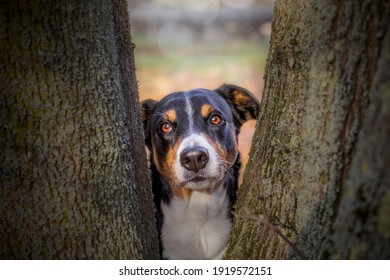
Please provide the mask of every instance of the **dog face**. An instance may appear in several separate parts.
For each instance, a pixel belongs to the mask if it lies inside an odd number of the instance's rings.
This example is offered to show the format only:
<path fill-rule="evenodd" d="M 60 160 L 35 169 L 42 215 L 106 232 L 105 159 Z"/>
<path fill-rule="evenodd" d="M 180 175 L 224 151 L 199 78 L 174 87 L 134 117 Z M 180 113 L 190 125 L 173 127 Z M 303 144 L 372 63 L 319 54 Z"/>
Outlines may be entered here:
<path fill-rule="evenodd" d="M 171 188 L 186 188 L 194 190 L 202 190 L 218 184 L 225 176 L 227 171 L 234 163 L 238 155 L 237 142 L 237 135 L 243 122 L 249 119 L 257 118 L 258 112 L 258 102 L 252 94 L 244 89 L 230 85 L 225 85 L 215 90 L 197 89 L 188 91 L 172 93 L 159 101 L 149 100 L 142 102 L 142 115 L 144 124 L 146 143 L 151 155 L 151 160 L 161 176 Z"/>

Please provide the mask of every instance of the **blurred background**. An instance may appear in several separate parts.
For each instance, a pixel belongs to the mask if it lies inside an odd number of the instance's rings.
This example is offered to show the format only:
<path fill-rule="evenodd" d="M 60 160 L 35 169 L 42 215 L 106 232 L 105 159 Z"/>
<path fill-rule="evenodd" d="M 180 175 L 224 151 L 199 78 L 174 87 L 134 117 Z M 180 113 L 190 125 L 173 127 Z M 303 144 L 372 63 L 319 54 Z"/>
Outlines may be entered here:
<path fill-rule="evenodd" d="M 235 84 L 250 90 L 260 101 L 262 92 L 264 68 L 268 50 L 274 1 L 269 0 L 140 0 L 129 0 L 129 9 L 133 40 L 136 46 L 135 53 L 140 100 L 150 98 L 158 100 L 172 92 L 200 88 L 214 89 L 225 83 Z M 254 130 L 255 122 L 251 121 L 243 127 L 239 136 L 239 148 L 245 165 L 247 161 L 249 151 Z"/>

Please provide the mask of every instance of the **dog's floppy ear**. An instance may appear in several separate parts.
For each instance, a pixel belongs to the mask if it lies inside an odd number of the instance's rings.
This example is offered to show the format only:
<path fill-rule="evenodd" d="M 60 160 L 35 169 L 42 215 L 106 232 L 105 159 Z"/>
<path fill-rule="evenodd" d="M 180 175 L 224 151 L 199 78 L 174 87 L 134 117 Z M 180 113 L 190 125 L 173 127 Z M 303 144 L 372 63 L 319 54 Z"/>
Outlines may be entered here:
<path fill-rule="evenodd" d="M 144 125 L 145 128 L 148 122 L 151 114 L 153 113 L 155 104 L 157 103 L 157 101 L 152 99 L 148 99 L 141 102 L 141 114 Z"/>
<path fill-rule="evenodd" d="M 141 114 L 143 122 L 144 129 L 145 135 L 145 141 L 148 146 L 150 141 L 150 139 L 149 141 L 150 135 L 148 128 L 148 124 L 150 117 L 154 110 L 155 106 L 155 105 L 157 102 L 156 100 L 148 99 L 141 102 Z"/>
<path fill-rule="evenodd" d="M 224 84 L 220 87 L 214 90 L 226 99 L 232 108 L 235 125 L 239 128 L 245 122 L 251 119 L 257 119 L 259 112 L 259 102 L 253 94 L 247 90 L 243 88 L 233 85 Z"/>

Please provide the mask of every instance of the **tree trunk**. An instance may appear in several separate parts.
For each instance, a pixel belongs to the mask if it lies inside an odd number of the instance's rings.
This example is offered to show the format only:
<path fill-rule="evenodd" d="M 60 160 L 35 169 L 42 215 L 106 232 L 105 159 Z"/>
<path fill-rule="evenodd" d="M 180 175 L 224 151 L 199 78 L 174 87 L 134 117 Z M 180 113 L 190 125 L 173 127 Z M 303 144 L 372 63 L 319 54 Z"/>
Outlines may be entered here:
<path fill-rule="evenodd" d="M 0 198 L 0 259 L 147 259 L 158 258 L 158 249 L 150 184 L 147 170 L 133 56 L 126 1 L 37 1 L 2 1 L 0 9 L 0 41 L 1 45 L 0 74 L 0 90 L 1 147 L 0 166 L 1 185 Z"/>
<path fill-rule="evenodd" d="M 264 95 L 251 153 L 236 207 L 236 219 L 227 254 L 228 259 L 279 259 L 304 257 L 311 259 L 390 259 L 390 150 L 388 146 L 390 142 L 390 34 L 389 30 L 390 2 L 385 0 L 359 1 L 350 0 L 298 1 L 280 0 L 276 2 L 270 51 L 267 63 Z"/>

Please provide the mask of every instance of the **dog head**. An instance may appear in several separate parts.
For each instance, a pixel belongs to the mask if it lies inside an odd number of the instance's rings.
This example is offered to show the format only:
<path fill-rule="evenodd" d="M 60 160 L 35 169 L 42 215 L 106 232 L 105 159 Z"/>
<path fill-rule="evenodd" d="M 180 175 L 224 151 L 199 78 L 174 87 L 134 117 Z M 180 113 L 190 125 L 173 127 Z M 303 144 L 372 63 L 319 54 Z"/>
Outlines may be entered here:
<path fill-rule="evenodd" d="M 142 101 L 142 115 L 144 126 L 146 144 L 150 152 L 152 165 L 154 164 L 159 173 L 171 188 L 182 187 L 194 190 L 203 190 L 218 184 L 225 176 L 238 157 L 237 135 L 241 126 L 245 121 L 258 118 L 259 104 L 257 100 L 248 90 L 232 85 L 224 85 L 215 90 L 198 89 L 170 94 L 159 101 L 149 100 Z"/>

